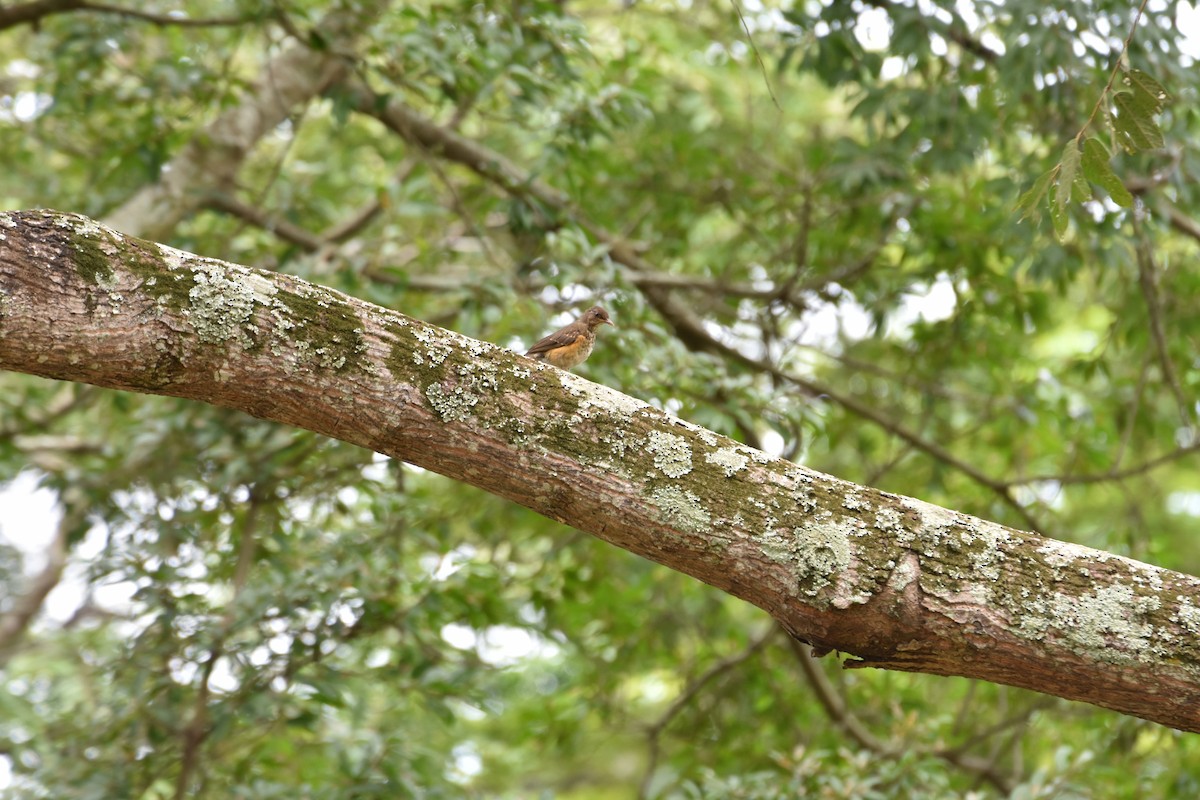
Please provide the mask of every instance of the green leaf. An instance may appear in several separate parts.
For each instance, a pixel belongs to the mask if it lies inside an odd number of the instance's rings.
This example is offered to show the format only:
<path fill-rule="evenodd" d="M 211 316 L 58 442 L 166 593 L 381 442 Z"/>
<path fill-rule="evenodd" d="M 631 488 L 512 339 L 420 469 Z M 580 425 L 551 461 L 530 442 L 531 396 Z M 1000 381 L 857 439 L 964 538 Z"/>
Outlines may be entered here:
<path fill-rule="evenodd" d="M 1081 171 L 1076 171 L 1071 187 L 1071 198 L 1074 202 L 1083 203 L 1093 199 L 1094 194 L 1092 189 L 1085 176 Z"/>
<path fill-rule="evenodd" d="M 1152 106 L 1138 101 L 1137 96 L 1129 92 L 1119 92 L 1112 98 L 1118 112 L 1113 118 L 1113 124 L 1122 145 L 1129 153 L 1163 147 L 1163 134 L 1152 117 Z"/>
<path fill-rule="evenodd" d="M 1151 109 L 1154 114 L 1160 113 L 1171 99 L 1169 93 L 1151 76 L 1140 70 L 1130 70 L 1124 73 L 1122 81 L 1123 85 L 1131 90 L 1139 104 Z"/>
<path fill-rule="evenodd" d="M 1069 220 L 1069 216 L 1064 204 L 1060 203 L 1056 200 L 1056 195 L 1050 195 L 1049 202 L 1050 215 L 1054 231 L 1060 242 L 1065 241 Z"/>
<path fill-rule="evenodd" d="M 1019 221 L 1036 214 L 1036 209 L 1047 192 L 1050 185 L 1059 170 L 1057 166 L 1044 173 L 1034 182 L 1033 186 L 1019 197 L 1013 211 L 1020 212 Z"/>
<path fill-rule="evenodd" d="M 1096 137 L 1090 137 L 1085 140 L 1082 151 L 1081 165 L 1085 176 L 1088 180 L 1098 183 L 1102 183 L 1102 174 L 1106 171 L 1111 172 L 1109 165 L 1110 154 L 1104 143 Z"/>
<path fill-rule="evenodd" d="M 1079 172 L 1081 157 L 1077 139 L 1071 139 L 1064 148 L 1060 168 L 1054 199 L 1058 206 L 1065 208 L 1072 198 L 1073 191 Z"/>
<path fill-rule="evenodd" d="M 1104 143 L 1096 137 L 1089 137 L 1084 143 L 1081 162 L 1083 173 L 1088 180 L 1099 185 L 1106 190 L 1114 202 L 1123 207 L 1132 207 L 1133 197 L 1111 168 L 1109 151 Z"/>

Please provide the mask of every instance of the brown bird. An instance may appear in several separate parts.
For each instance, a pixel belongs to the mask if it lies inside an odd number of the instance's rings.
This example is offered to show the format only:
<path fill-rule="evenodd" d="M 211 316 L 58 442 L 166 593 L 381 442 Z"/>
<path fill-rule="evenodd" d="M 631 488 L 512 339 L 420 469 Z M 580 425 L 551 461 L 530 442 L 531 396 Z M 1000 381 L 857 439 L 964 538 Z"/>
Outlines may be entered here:
<path fill-rule="evenodd" d="M 527 351 L 526 355 L 566 370 L 570 369 L 586 360 L 592 351 L 596 336 L 596 330 L 599 325 L 606 324 L 615 326 L 604 309 L 598 306 L 593 306 L 572 323 L 538 341 Z"/>

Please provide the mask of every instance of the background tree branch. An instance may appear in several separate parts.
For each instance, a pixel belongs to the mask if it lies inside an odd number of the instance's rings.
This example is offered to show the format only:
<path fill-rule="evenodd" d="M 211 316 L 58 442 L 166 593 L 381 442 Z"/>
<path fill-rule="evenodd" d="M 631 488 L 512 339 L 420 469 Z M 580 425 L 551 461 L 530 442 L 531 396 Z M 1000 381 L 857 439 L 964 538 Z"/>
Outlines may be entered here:
<path fill-rule="evenodd" d="M 229 188 L 247 156 L 264 136 L 350 70 L 347 51 L 376 17 L 386 10 L 388 3 L 371 3 L 360 7 L 335 9 L 315 24 L 325 48 L 320 53 L 305 43 L 293 42 L 267 63 L 252 87 L 231 107 L 217 117 L 164 166 L 157 181 L 144 186 L 104 218 L 107 223 L 126 232 L 153 238 L 166 235 L 188 214 L 205 203 L 213 191 Z"/>

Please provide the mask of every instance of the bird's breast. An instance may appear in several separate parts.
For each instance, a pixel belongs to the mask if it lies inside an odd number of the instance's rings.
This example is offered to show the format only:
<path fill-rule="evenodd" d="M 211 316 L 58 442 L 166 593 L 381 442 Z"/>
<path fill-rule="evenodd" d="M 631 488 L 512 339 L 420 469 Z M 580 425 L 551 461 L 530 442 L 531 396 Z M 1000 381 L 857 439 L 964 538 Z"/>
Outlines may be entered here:
<path fill-rule="evenodd" d="M 555 366 L 564 369 L 570 369 L 586 360 L 592 351 L 595 338 L 594 334 L 580 336 L 574 344 L 556 348 L 546 353 L 544 359 Z"/>

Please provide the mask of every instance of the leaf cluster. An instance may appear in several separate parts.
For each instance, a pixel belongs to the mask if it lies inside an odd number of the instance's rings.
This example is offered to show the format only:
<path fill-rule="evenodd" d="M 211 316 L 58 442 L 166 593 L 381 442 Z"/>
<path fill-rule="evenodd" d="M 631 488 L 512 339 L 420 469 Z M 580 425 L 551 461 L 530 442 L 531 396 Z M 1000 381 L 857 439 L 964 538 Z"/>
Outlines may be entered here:
<path fill-rule="evenodd" d="M 1086 127 L 1066 144 L 1059 162 L 1035 181 L 1032 187 L 1021 195 L 1016 206 L 1022 218 L 1036 215 L 1038 206 L 1046 200 L 1055 233 L 1061 241 L 1067 234 L 1070 205 L 1092 201 L 1103 202 L 1106 197 L 1121 208 L 1132 208 L 1134 196 L 1110 166 L 1111 154 L 1104 142 L 1095 135 L 1086 135 Z M 1107 88 L 1101 102 L 1105 106 L 1113 140 L 1127 155 L 1162 148 L 1164 144 L 1163 133 L 1154 117 L 1163 112 L 1170 100 L 1168 93 L 1155 79 L 1140 70 L 1126 70 L 1121 79 L 1121 89 L 1110 93 Z M 1093 184 L 1106 192 L 1101 195 Z"/>

